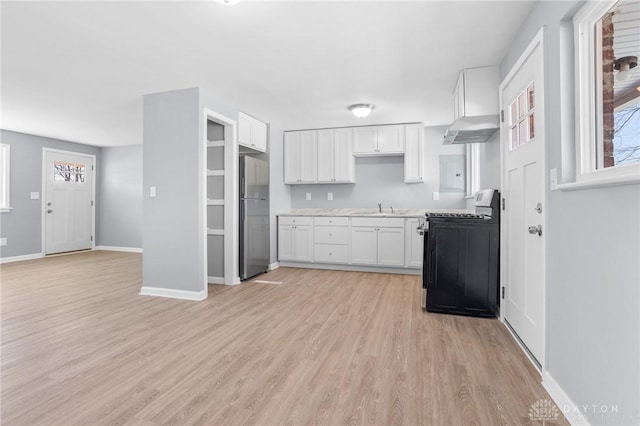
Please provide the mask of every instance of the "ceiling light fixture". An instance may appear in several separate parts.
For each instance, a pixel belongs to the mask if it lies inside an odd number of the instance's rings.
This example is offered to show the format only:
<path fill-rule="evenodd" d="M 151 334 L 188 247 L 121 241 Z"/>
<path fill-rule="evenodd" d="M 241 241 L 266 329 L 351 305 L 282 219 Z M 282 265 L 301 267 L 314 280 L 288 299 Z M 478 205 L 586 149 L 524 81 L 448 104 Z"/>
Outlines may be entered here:
<path fill-rule="evenodd" d="M 356 117 L 361 118 L 367 117 L 371 112 L 374 108 L 374 104 L 355 104 L 348 107 L 348 108 Z"/>
<path fill-rule="evenodd" d="M 215 0 L 219 3 L 225 5 L 234 5 L 239 3 L 243 0 Z"/>
<path fill-rule="evenodd" d="M 619 71 L 616 77 L 616 81 L 624 81 L 628 80 L 630 74 L 629 70 L 637 66 L 638 58 L 635 56 L 627 56 L 622 58 L 614 60 L 614 69 Z"/>

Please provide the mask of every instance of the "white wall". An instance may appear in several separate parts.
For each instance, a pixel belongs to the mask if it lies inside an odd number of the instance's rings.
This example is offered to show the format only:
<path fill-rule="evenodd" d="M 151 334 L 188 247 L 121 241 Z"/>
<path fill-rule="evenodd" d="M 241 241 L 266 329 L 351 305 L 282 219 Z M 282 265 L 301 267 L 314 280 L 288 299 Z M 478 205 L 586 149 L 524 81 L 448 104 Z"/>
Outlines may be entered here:
<path fill-rule="evenodd" d="M 640 187 L 633 185 L 565 192 L 555 191 L 549 193 L 547 243 L 547 371 L 578 407 L 588 406 L 584 414 L 591 424 L 640 424 L 640 219 Z M 539 29 L 545 26 L 548 169 L 557 168 L 560 176 L 571 175 L 562 171 L 563 164 L 571 163 L 573 159 L 562 154 L 563 130 L 573 128 L 573 99 L 561 99 L 562 88 L 574 86 L 573 78 L 561 79 L 561 67 L 571 67 L 572 33 L 562 38 L 561 26 L 571 25 L 571 18 L 582 2 L 571 1 L 537 2 L 501 65 L 503 78 Z M 592 405 L 618 408 L 615 417 L 603 415 Z M 563 101 L 569 105 L 569 114 L 563 116 L 560 109 Z"/>

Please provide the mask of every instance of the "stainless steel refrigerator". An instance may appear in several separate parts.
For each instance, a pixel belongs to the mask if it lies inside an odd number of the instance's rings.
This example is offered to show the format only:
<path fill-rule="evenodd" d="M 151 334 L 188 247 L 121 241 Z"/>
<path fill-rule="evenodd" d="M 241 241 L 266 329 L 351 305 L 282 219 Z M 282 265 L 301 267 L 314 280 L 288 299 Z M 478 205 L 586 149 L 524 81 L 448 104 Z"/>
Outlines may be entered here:
<path fill-rule="evenodd" d="M 269 167 L 266 161 L 247 156 L 241 156 L 239 161 L 240 181 L 240 279 L 244 280 L 267 271 L 269 263 L 269 254 L 270 250 L 269 237 L 270 230 L 269 223 Z"/>

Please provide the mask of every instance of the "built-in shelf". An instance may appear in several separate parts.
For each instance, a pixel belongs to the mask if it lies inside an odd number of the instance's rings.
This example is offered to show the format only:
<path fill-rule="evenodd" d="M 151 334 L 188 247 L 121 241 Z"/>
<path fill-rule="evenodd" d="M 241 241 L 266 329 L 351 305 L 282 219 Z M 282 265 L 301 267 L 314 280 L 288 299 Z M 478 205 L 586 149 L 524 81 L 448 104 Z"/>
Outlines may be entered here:
<path fill-rule="evenodd" d="M 207 234 L 210 235 L 217 235 L 221 236 L 224 235 L 224 230 L 222 229 L 214 229 L 208 228 L 207 230 Z"/>
<path fill-rule="evenodd" d="M 207 169 L 207 176 L 224 176 L 224 170 L 213 170 Z"/>
<path fill-rule="evenodd" d="M 217 141 L 207 141 L 207 146 L 208 148 L 223 147 L 224 145 L 224 140 L 219 140 Z"/>
<path fill-rule="evenodd" d="M 220 206 L 224 205 L 224 199 L 207 199 L 207 205 L 214 206 Z"/>

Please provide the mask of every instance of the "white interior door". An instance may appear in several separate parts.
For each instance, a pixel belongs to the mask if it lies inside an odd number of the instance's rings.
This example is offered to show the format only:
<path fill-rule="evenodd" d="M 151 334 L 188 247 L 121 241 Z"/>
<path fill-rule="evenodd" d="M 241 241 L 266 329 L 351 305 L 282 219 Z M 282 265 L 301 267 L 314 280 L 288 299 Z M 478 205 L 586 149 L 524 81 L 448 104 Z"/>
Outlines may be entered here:
<path fill-rule="evenodd" d="M 500 86 L 501 105 L 504 111 L 504 121 L 501 127 L 501 144 L 503 163 L 502 186 L 506 209 L 502 211 L 501 230 L 503 275 L 502 284 L 505 288 L 505 298 L 503 302 L 503 316 L 541 366 L 544 361 L 545 324 L 545 240 L 546 236 L 545 175 L 545 161 L 544 59 L 541 32 L 534 40 Z"/>
<path fill-rule="evenodd" d="M 44 254 L 50 254 L 80 250 L 93 248 L 93 207 L 94 157 L 80 154 L 48 150 L 44 152 L 45 157 L 44 178 L 45 185 L 44 198 L 45 209 L 44 214 Z"/>

